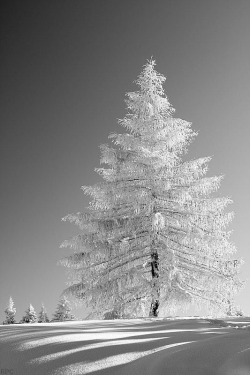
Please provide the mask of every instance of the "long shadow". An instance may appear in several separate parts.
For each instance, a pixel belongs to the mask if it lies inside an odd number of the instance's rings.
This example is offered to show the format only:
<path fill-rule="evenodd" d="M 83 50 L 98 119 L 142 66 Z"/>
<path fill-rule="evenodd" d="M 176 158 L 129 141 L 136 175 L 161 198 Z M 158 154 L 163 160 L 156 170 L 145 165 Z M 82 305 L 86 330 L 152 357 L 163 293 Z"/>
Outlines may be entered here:
<path fill-rule="evenodd" d="M 147 328 L 143 335 L 133 335 L 126 337 L 106 340 L 105 347 L 87 348 L 92 344 L 103 343 L 105 340 L 98 339 L 85 341 L 84 344 L 80 342 L 74 343 L 70 342 L 66 343 L 55 343 L 50 344 L 46 351 L 49 355 L 59 353 L 59 358 L 54 357 L 52 361 L 48 361 L 46 364 L 47 369 L 51 368 L 52 369 L 73 365 L 79 362 L 92 362 L 104 360 L 105 358 L 117 355 L 130 354 L 136 352 L 142 352 L 161 347 L 162 345 L 171 344 L 175 344 L 190 341 L 196 341 L 202 339 L 198 334 L 207 332 L 206 333 L 214 334 L 211 327 L 204 327 L 203 324 L 200 328 L 198 323 L 194 329 L 194 325 L 191 325 L 187 331 L 187 326 L 183 327 L 183 331 L 179 328 L 177 332 L 172 332 L 172 325 L 161 324 L 157 331 L 152 329 L 156 327 L 151 326 L 150 330 L 148 325 L 136 330 L 139 332 L 143 332 Z M 41 348 L 33 348 L 31 358 L 38 358 L 41 351 Z M 60 356 L 60 352 L 64 351 L 69 352 L 77 348 L 77 353 L 72 352 L 68 355 Z M 153 338 L 156 340 L 142 343 L 140 341 L 143 336 L 143 339 Z M 123 333 L 119 326 L 115 333 Z M 127 344 L 125 341 L 129 339 L 134 342 Z M 211 339 L 211 335 L 209 338 L 205 338 L 205 340 Z M 136 333 L 134 329 L 132 333 Z M 109 345 L 111 341 L 113 345 Z M 122 344 L 123 341 L 125 345 Z"/>
<path fill-rule="evenodd" d="M 160 348 L 161 346 L 193 341 L 211 339 L 212 336 L 216 336 L 213 331 L 216 327 L 210 326 L 212 324 L 203 320 L 195 321 L 165 321 L 133 322 L 124 324 L 118 321 L 110 322 L 95 322 L 87 323 L 83 322 L 72 325 L 65 323 L 64 327 L 54 324 L 43 326 L 22 326 L 4 327 L 4 333 L 9 334 L 8 341 L 10 350 L 15 352 L 16 358 L 16 363 L 20 362 L 22 355 L 24 355 L 25 360 L 23 367 L 27 374 L 49 373 L 50 371 L 75 364 L 79 362 L 92 362 L 105 360 L 105 358 L 127 354 L 128 356 L 134 353 L 140 353 L 154 349 Z M 39 366 L 34 360 L 48 355 L 48 361 Z M 60 342 L 60 337 L 71 335 L 68 342 Z M 27 343 L 31 343 L 31 347 L 27 347 L 20 351 L 20 345 Z M 40 340 L 41 345 L 32 347 L 32 343 Z M 209 333 L 211 337 L 201 337 L 200 333 Z M 77 335 L 80 336 L 78 341 L 71 341 L 73 335 L 77 340 Z M 142 341 L 142 339 L 151 339 L 152 337 L 153 341 Z M 57 337 L 57 341 L 53 342 L 53 338 Z M 0 341 L 5 342 L 4 336 Z M 112 338 L 112 335 L 117 336 Z"/>
<path fill-rule="evenodd" d="M 200 322 L 204 324 L 204 321 L 196 321 L 195 323 L 187 324 L 187 321 L 171 322 L 165 321 L 163 322 L 150 322 L 146 324 L 132 324 L 125 327 L 117 322 L 110 324 L 103 323 L 98 325 L 91 323 L 91 325 L 79 324 L 72 326 L 67 324 L 64 326 L 33 326 L 31 325 L 23 327 L 14 326 L 5 328 L 4 334 L 0 335 L 0 341 L 6 341 L 10 342 L 14 340 L 16 345 L 24 341 L 35 341 L 51 337 L 57 336 L 88 333 L 94 336 L 95 332 L 99 337 L 101 333 L 116 332 L 116 334 L 127 332 L 141 332 L 145 330 L 150 334 L 156 331 L 161 332 L 163 328 L 168 329 L 174 329 L 175 325 L 178 330 L 197 329 L 197 326 Z M 206 327 L 211 329 L 211 324 L 208 322 Z M 205 328 L 203 324 L 203 329 Z"/>

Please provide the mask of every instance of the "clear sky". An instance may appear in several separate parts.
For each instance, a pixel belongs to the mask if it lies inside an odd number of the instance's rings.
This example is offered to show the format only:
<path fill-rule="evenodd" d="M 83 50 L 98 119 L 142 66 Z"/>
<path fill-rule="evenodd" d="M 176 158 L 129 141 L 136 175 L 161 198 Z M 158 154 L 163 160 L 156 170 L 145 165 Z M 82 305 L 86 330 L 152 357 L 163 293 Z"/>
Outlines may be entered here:
<path fill-rule="evenodd" d="M 1 1 L 1 60 L 1 130 L 0 165 L 1 171 L 0 198 L 1 222 L 0 251 L 0 321 L 4 316 L 3 311 L 11 294 L 18 310 L 16 318 L 20 319 L 30 302 L 38 311 L 43 301 L 51 317 L 67 279 L 65 269 L 55 263 L 71 251 L 59 248 L 60 243 L 78 231 L 71 223 L 61 222 L 61 218 L 71 212 L 83 211 L 89 200 L 79 188 L 83 185 L 91 185 L 101 180 L 93 169 L 99 166 L 99 145 L 108 142 L 109 132 L 120 132 L 117 120 L 125 115 L 124 93 L 138 89 L 133 83 L 146 61 L 152 56 L 157 60 L 156 69 L 167 77 L 165 89 L 171 103 L 176 110 L 176 116 L 192 122 L 199 135 L 189 148 L 188 158 L 213 156 L 208 175 L 226 175 L 218 195 L 233 197 L 235 217 L 229 229 L 233 229 L 232 240 L 238 248 L 237 257 L 243 257 L 242 278 L 246 279 L 250 273 L 250 170 L 249 166 L 250 154 L 250 105 L 250 0 L 95 0 L 11 1 Z M 236 299 L 244 311 L 250 314 L 250 282 Z"/>

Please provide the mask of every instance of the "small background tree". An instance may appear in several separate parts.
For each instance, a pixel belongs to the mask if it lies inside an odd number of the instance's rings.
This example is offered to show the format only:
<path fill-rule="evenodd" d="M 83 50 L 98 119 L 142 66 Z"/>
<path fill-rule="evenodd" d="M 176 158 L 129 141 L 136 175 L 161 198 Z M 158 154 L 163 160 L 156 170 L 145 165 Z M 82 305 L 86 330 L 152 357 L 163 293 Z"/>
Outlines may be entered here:
<path fill-rule="evenodd" d="M 21 319 L 20 323 L 33 323 L 37 322 L 37 315 L 33 306 L 32 305 L 31 303 L 29 307 L 26 311 L 26 315 Z"/>
<path fill-rule="evenodd" d="M 14 306 L 14 303 L 12 297 L 10 297 L 8 306 L 7 307 L 5 310 L 6 318 L 3 324 L 12 324 L 16 323 L 15 319 L 16 309 Z"/>
<path fill-rule="evenodd" d="M 42 304 L 41 309 L 40 313 L 39 311 L 38 322 L 41 323 L 45 323 L 49 322 L 49 320 L 46 309 L 45 308 L 44 304 Z"/>
<path fill-rule="evenodd" d="M 75 319 L 74 315 L 71 314 L 71 310 L 72 310 L 70 303 L 64 295 L 59 301 L 56 311 L 52 320 L 53 321 L 60 321 L 75 320 Z"/>

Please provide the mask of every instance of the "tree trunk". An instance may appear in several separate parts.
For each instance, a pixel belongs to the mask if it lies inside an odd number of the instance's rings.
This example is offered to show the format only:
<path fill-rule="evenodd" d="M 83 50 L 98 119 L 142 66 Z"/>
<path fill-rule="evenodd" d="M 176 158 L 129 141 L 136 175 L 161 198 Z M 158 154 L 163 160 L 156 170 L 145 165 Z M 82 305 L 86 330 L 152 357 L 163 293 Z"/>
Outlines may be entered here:
<path fill-rule="evenodd" d="M 149 315 L 151 317 L 157 317 L 159 312 L 160 297 L 159 278 L 159 262 L 158 255 L 157 251 L 154 250 L 151 254 L 151 262 L 152 282 L 152 298 L 150 310 Z"/>

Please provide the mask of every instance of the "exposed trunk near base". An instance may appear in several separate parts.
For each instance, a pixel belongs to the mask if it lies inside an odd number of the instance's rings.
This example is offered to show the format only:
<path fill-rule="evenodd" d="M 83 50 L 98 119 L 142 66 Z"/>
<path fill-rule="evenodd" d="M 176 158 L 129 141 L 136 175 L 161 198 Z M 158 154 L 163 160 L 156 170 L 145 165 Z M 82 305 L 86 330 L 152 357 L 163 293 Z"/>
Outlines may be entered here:
<path fill-rule="evenodd" d="M 152 298 L 150 310 L 149 315 L 151 317 L 157 317 L 159 313 L 160 298 L 159 277 L 159 262 L 158 255 L 157 251 L 155 251 L 151 253 L 151 262 L 152 282 Z"/>
<path fill-rule="evenodd" d="M 159 300 L 155 300 L 151 302 L 151 304 L 149 316 L 152 317 L 157 317 L 159 312 Z"/>

